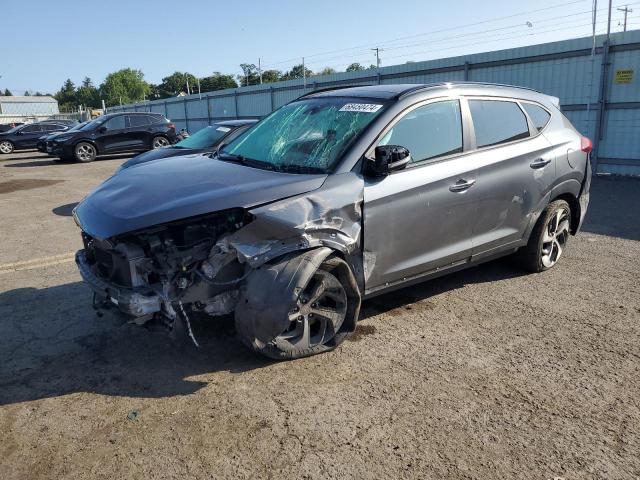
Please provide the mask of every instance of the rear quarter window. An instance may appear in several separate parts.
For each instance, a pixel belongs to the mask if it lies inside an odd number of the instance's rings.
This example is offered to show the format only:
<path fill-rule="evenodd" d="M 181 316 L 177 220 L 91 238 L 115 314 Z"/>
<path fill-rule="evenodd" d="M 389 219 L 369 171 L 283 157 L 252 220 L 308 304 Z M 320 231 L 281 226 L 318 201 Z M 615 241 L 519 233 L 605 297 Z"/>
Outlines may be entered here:
<path fill-rule="evenodd" d="M 524 113 L 520 108 L 517 103 L 509 101 L 487 100 L 469 100 L 469 106 L 475 131 L 476 145 L 479 148 L 491 146 L 526 138 L 530 136 L 529 129 L 526 117 Z"/>
<path fill-rule="evenodd" d="M 521 104 L 525 110 L 530 118 L 534 126 L 538 132 L 542 131 L 549 121 L 551 117 L 551 115 L 548 111 L 541 107 L 537 105 L 526 103 Z"/>

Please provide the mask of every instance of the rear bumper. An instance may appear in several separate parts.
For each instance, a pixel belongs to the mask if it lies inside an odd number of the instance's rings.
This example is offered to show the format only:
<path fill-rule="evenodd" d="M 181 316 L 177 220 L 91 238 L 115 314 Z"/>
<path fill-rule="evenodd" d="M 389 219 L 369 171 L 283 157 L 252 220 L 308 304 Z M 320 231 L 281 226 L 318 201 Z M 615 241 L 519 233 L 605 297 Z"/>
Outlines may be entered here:
<path fill-rule="evenodd" d="M 160 312 L 162 304 L 160 296 L 153 294 L 149 295 L 141 293 L 109 283 L 96 275 L 87 260 L 85 250 L 80 250 L 76 253 L 75 260 L 81 275 L 86 284 L 98 295 L 116 305 L 122 313 L 136 317 L 140 317 Z"/>

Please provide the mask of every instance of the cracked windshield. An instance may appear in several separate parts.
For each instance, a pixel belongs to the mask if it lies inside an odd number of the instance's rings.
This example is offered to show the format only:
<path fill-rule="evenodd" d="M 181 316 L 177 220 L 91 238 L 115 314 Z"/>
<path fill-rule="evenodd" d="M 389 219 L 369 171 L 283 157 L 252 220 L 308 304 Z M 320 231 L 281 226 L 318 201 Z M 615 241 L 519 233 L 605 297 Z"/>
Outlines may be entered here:
<path fill-rule="evenodd" d="M 382 103 L 367 103 L 366 99 L 333 98 L 309 99 L 292 103 L 283 107 L 268 117 L 254 128 L 223 149 L 219 159 L 240 161 L 247 164 L 279 171 L 295 173 L 327 173 L 355 138 L 383 111 Z"/>

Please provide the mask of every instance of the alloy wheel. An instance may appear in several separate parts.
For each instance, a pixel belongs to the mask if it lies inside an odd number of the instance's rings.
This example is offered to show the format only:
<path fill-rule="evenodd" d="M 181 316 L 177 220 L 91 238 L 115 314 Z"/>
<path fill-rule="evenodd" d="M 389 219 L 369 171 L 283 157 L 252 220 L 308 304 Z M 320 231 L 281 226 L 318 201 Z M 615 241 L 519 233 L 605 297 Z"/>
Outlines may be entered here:
<path fill-rule="evenodd" d="M 569 212 L 563 208 L 559 208 L 555 214 L 550 217 L 545 229 L 542 241 L 541 258 L 542 263 L 547 269 L 556 264 L 563 252 L 565 246 L 569 237 Z"/>
<path fill-rule="evenodd" d="M 347 311 L 347 296 L 344 288 L 338 279 L 328 271 L 318 270 L 304 290 L 299 296 L 296 305 L 289 314 L 289 327 L 280 335 L 274 339 L 275 343 L 289 349 L 307 349 L 327 343 L 338 333 L 345 319 Z"/>
<path fill-rule="evenodd" d="M 164 137 L 155 137 L 153 141 L 153 149 L 156 149 L 165 147 L 169 145 L 169 141 Z"/>
<path fill-rule="evenodd" d="M 79 160 L 84 162 L 93 160 L 95 158 L 96 154 L 95 148 L 89 144 L 83 143 L 76 148 L 76 154 Z"/>
<path fill-rule="evenodd" d="M 4 142 L 0 142 L 0 152 L 4 154 L 12 153 L 13 147 L 11 143 L 7 141 L 2 141 Z"/>

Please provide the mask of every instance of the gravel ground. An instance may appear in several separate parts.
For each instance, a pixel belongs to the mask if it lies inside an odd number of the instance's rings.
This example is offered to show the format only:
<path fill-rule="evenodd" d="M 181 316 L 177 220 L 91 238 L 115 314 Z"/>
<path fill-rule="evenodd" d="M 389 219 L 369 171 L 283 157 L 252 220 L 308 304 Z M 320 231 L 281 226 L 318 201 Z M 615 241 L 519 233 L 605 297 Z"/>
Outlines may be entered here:
<path fill-rule="evenodd" d="M 632 479 L 640 477 L 640 326 L 640 180 L 596 178 L 592 191 L 592 204 L 583 233 L 573 239 L 559 266 L 544 274 L 526 275 L 506 261 L 497 261 L 365 302 L 357 334 L 332 353 L 292 362 L 274 363 L 249 353 L 236 341 L 230 321 L 199 323 L 195 331 L 204 345 L 201 350 L 175 347 L 164 335 L 122 324 L 112 315 L 97 317 L 91 309 L 89 290 L 81 284 L 71 255 L 80 245 L 79 232 L 70 216 L 71 207 L 122 163 L 123 157 L 87 164 L 55 164 L 43 156 L 31 152 L 0 158 L 0 222 L 2 234 L 0 265 L 0 479 L 123 478 L 323 478 Z"/>

